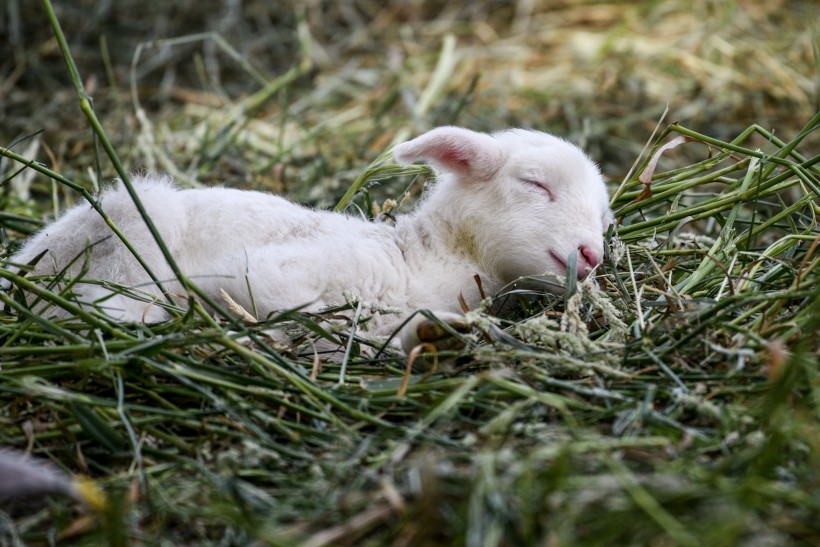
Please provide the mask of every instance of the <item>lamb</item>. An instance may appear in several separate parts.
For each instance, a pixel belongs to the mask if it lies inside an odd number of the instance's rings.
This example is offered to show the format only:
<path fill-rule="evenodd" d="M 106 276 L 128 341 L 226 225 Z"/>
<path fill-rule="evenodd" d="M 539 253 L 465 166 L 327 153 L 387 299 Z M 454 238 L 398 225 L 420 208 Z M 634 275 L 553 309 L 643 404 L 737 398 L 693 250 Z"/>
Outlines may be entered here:
<path fill-rule="evenodd" d="M 301 306 L 314 312 L 342 302 L 346 290 L 376 309 L 396 309 L 399 313 L 376 313 L 370 321 L 369 332 L 380 337 L 391 334 L 417 310 L 429 310 L 444 320 L 455 322 L 460 316 L 460 296 L 471 309 L 481 304 L 482 291 L 490 296 L 518 278 L 547 273 L 566 275 L 569 254 L 577 252 L 578 276 L 583 277 L 602 263 L 603 233 L 612 220 L 606 187 L 597 166 L 577 147 L 557 137 L 538 131 L 515 129 L 488 134 L 450 126 L 436 128 L 394 148 L 393 157 L 401 165 L 428 161 L 440 175 L 411 213 L 398 216 L 394 225 L 375 223 L 343 214 L 309 209 L 273 195 L 225 188 L 180 189 L 167 176 L 149 175 L 134 178 L 133 186 L 181 270 L 206 293 L 219 302 L 223 290 L 245 310 L 256 309 L 260 315 Z M 66 279 L 83 276 L 72 288 L 74 300 L 89 309 L 97 309 L 121 321 L 159 322 L 169 318 L 159 289 L 94 209 L 80 203 L 31 238 L 12 259 L 13 264 L 26 265 L 47 250 L 29 275 L 48 275 L 67 270 Z M 184 292 L 122 186 L 101 193 L 100 204 L 171 294 Z M 419 328 L 425 317 L 418 314 L 404 326 L 399 339 L 407 352 L 419 342 Z M 137 288 L 155 299 L 153 303 L 127 296 L 97 283 L 83 280 L 102 280 Z M 52 306 L 46 313 L 65 317 L 66 311 Z"/>

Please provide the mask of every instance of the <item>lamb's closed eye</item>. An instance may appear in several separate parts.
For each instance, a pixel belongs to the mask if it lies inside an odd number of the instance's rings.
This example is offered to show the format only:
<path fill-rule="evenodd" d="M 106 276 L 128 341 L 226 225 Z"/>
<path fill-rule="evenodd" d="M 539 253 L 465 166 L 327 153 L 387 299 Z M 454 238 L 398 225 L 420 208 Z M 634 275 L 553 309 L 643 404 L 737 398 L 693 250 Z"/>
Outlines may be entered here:
<path fill-rule="evenodd" d="M 484 295 L 493 295 L 518 278 L 551 273 L 566 275 L 566 257 L 578 252 L 580 277 L 595 269 L 603 255 L 601 207 L 606 208 L 607 191 L 597 167 L 577 147 L 557 137 L 536 131 L 512 130 L 486 134 L 455 127 L 440 127 L 394 148 L 397 163 L 429 162 L 438 170 L 438 178 L 412 213 L 396 216 L 395 225 L 368 222 L 353 216 L 309 209 L 269 194 L 222 188 L 184 190 L 174 185 L 168 177 L 153 175 L 133 178 L 134 189 L 184 274 L 215 302 L 223 300 L 223 290 L 241 308 L 254 311 L 259 318 L 297 306 L 312 313 L 343 302 L 349 291 L 372 309 L 395 310 L 399 313 L 376 313 L 366 324 L 371 333 L 388 336 L 418 310 L 430 310 L 449 326 L 458 326 L 463 303 L 472 310 L 481 305 Z M 99 198 L 103 208 L 161 283 L 166 295 L 94 210 L 80 204 L 28 241 L 11 262 L 22 266 L 35 262 L 38 255 L 49 253 L 34 266 L 33 276 L 59 274 L 57 290 L 69 285 L 74 306 L 97 310 L 123 321 L 162 321 L 170 316 L 162 303 L 186 292 L 172 272 L 124 187 L 108 190 Z M 59 303 L 30 297 L 36 312 L 46 315 L 69 316 Z M 423 329 L 402 337 L 406 342 L 427 341 L 430 333 Z M 557 199 L 562 207 L 525 207 L 530 202 L 548 203 Z M 117 293 L 115 286 L 133 287 L 141 299 L 128 292 Z M 86 248 L 86 242 L 104 242 Z"/>
<path fill-rule="evenodd" d="M 547 183 L 535 178 L 531 178 L 521 178 L 521 183 L 522 182 L 530 187 L 535 189 L 547 197 L 549 201 L 555 201 L 555 195 L 554 193 Z"/>

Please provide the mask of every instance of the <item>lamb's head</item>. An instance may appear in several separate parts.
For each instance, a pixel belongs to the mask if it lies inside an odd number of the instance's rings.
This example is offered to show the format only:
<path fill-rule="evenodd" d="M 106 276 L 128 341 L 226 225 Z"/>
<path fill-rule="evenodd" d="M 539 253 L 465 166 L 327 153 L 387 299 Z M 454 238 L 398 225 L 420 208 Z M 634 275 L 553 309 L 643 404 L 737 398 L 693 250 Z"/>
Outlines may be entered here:
<path fill-rule="evenodd" d="M 480 268 L 506 284 L 521 276 L 542 274 L 548 272 L 565 276 L 569 254 L 576 252 L 579 278 L 600 264 L 603 258 L 603 233 L 612 221 L 606 188 L 598 168 L 579 148 L 564 140 L 542 132 L 517 129 L 487 134 L 454 127 L 440 127 L 398 146 L 393 155 L 401 165 L 426 160 L 440 172 L 439 181 L 422 204 L 421 212 L 442 220 L 451 232 L 449 236 L 454 245 L 471 257 Z"/>

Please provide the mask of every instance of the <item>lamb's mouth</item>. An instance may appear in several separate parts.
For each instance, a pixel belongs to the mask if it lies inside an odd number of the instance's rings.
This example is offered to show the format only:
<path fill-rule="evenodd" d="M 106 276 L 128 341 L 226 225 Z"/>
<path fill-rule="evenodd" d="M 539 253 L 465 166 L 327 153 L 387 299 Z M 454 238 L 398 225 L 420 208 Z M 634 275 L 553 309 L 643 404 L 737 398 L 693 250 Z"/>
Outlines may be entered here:
<path fill-rule="evenodd" d="M 568 265 L 566 259 L 563 259 L 553 251 L 549 251 L 548 253 L 551 258 L 557 262 L 561 269 L 561 273 L 566 274 L 569 270 Z M 585 279 L 589 275 L 591 268 L 587 267 L 583 268 L 582 269 L 578 263 L 577 267 L 578 267 L 576 274 L 578 280 Z"/>
<path fill-rule="evenodd" d="M 566 273 L 568 270 L 568 266 L 565 260 L 558 255 L 554 252 L 550 250 L 548 253 L 551 258 L 558 263 L 561 268 L 561 273 Z"/>

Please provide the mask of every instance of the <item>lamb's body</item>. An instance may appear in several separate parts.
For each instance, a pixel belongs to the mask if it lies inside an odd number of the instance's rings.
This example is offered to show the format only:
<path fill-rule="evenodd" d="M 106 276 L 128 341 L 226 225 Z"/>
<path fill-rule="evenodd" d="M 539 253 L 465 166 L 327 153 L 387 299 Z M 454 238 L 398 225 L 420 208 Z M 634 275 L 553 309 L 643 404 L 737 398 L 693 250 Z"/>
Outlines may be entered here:
<path fill-rule="evenodd" d="M 222 289 L 247 310 L 256 309 L 259 315 L 304 305 L 314 311 L 342 302 L 346 290 L 374 307 L 399 309 L 401 313 L 376 315 L 370 326 L 375 334 L 389 334 L 411 312 L 420 309 L 458 313 L 460 294 L 470 306 L 477 306 L 481 295 L 473 276 L 479 274 L 483 290 L 489 295 L 520 276 L 565 271 L 567 254 L 579 248 L 579 265 L 593 268 L 603 255 L 601 234 L 608 220 L 606 190 L 594 165 L 575 146 L 540 132 L 510 131 L 490 136 L 456 128 L 439 128 L 397 148 L 396 158 L 405 163 L 426 159 L 442 171 L 442 177 L 413 213 L 399 216 L 394 227 L 336 213 L 312 210 L 268 194 L 228 189 L 180 189 L 165 177 L 149 176 L 133 180 L 139 197 L 181 270 L 204 291 L 220 301 Z M 57 273 L 68 266 L 69 278 L 80 274 L 85 246 L 92 245 L 84 278 L 135 287 L 164 300 L 142 267 L 90 206 L 81 203 L 32 238 L 12 260 L 21 265 L 29 262 L 46 248 L 49 252 L 38 262 L 32 275 Z M 104 192 L 100 204 L 170 293 L 182 291 L 124 187 Z M 79 283 L 72 288 L 79 301 L 123 320 L 159 321 L 168 317 L 163 307 L 112 294 L 97 283 Z M 47 313 L 65 315 L 66 311 L 52 307 Z"/>
<path fill-rule="evenodd" d="M 457 310 L 459 293 L 476 305 L 479 293 L 472 277 L 477 270 L 462 257 L 446 253 L 440 240 L 426 227 L 420 230 L 416 222 L 419 212 L 399 217 L 395 227 L 344 215 L 305 208 L 274 195 L 223 188 L 201 189 L 178 189 L 166 177 L 137 177 L 132 182 L 154 223 L 181 270 L 204 291 L 218 298 L 222 289 L 247 310 L 256 308 L 260 315 L 307 304 L 306 309 L 316 311 L 344 301 L 343 292 L 350 291 L 374 307 L 408 310 L 435 308 Z M 73 257 L 79 257 L 69 272 L 75 275 L 82 267 L 84 246 L 91 245 L 91 257 L 84 277 L 91 280 L 112 280 L 119 284 L 136 287 L 161 299 L 159 291 L 139 264 L 118 238 L 112 235 L 100 216 L 88 205 L 78 205 L 35 236 L 13 260 L 24 265 L 47 247 L 50 251 L 39 263 L 33 275 L 58 273 Z M 150 266 L 166 290 L 179 294 L 182 290 L 124 188 L 108 190 L 100 199 L 103 209 Z M 162 320 L 169 317 L 161 307 L 126 298 L 102 299 L 98 305 L 110 315 L 126 320 Z M 108 291 L 95 284 L 74 287 L 90 303 L 109 295 Z M 53 308 L 54 315 L 65 315 L 59 308 Z"/>

